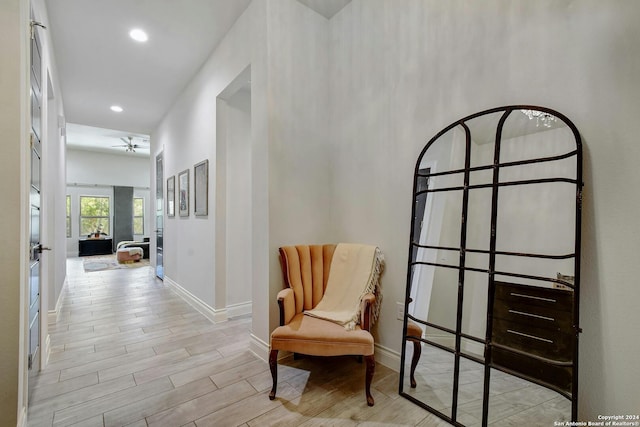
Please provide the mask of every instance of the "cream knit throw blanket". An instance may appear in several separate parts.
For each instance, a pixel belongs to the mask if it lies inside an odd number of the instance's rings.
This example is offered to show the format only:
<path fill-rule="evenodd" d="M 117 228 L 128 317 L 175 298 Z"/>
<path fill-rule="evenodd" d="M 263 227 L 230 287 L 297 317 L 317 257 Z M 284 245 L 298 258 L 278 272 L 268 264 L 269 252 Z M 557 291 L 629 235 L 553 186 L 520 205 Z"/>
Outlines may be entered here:
<path fill-rule="evenodd" d="M 384 261 L 381 251 L 375 246 L 342 243 L 337 245 L 332 259 L 330 271 L 324 296 L 314 309 L 305 311 L 304 314 L 334 322 L 345 326 L 346 330 L 353 330 L 356 324 L 360 324 L 361 308 L 361 298 L 368 293 L 376 294 L 376 300 L 373 308 L 373 324 L 378 319 L 382 296 L 380 289 L 380 276 L 384 267 Z"/>

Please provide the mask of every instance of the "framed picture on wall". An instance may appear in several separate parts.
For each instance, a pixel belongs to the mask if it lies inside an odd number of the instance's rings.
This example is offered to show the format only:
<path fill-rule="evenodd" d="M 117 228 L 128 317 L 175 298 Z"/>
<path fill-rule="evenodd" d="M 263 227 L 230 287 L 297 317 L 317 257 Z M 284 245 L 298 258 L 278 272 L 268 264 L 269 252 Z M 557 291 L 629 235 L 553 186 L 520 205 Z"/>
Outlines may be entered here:
<path fill-rule="evenodd" d="M 185 217 L 189 216 L 189 169 L 183 171 L 178 174 L 178 198 L 179 216 Z"/>
<path fill-rule="evenodd" d="M 167 207 L 167 217 L 175 217 L 175 176 L 172 176 L 167 179 L 167 193 L 166 197 Z"/>
<path fill-rule="evenodd" d="M 197 216 L 208 216 L 208 160 L 204 160 L 194 166 L 194 214 Z"/>

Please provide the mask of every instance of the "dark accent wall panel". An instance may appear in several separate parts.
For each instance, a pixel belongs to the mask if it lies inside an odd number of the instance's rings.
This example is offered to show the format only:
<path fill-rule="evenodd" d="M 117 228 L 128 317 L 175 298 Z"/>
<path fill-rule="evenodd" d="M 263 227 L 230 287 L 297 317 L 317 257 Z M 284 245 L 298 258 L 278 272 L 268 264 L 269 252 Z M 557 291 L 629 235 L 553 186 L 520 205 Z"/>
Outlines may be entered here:
<path fill-rule="evenodd" d="M 120 241 L 133 240 L 133 187 L 128 187 L 114 186 L 114 195 L 113 246 L 115 251 L 117 245 Z"/>

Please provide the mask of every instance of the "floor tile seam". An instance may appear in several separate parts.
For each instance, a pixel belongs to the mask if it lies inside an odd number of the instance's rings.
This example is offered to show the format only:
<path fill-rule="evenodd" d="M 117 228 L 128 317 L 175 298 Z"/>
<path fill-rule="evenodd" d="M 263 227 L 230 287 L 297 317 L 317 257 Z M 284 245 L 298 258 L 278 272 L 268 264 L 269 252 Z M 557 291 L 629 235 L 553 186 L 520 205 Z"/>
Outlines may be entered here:
<path fill-rule="evenodd" d="M 132 364 L 140 364 L 158 362 L 160 363 L 152 367 L 158 367 L 163 366 L 167 364 L 178 363 L 185 360 L 189 357 L 186 351 L 187 355 L 183 358 L 172 359 L 168 356 L 166 361 L 157 361 L 159 360 L 151 361 L 147 360 L 149 359 L 168 355 L 171 353 L 164 353 L 160 355 L 151 355 L 145 358 L 136 361 Z M 136 371 L 130 372 L 130 374 L 134 376 L 134 382 L 138 385 L 135 379 L 135 373 L 141 372 L 145 370 L 149 369 L 149 367 L 145 367 Z M 99 380 L 100 380 L 100 372 L 120 367 L 121 366 L 115 366 L 103 369 L 97 371 Z M 115 378 L 110 378 L 103 380 L 106 381 L 111 380 Z M 168 377 L 168 375 L 165 376 Z"/>
<path fill-rule="evenodd" d="M 61 411 L 76 407 L 84 406 L 88 406 L 92 404 L 92 402 L 102 399 L 106 400 L 115 397 L 116 394 L 125 392 L 138 386 L 136 385 L 134 379 L 134 385 L 118 390 L 112 392 L 102 396 L 74 405 L 70 406 L 66 408 L 58 409 L 54 411 L 53 427 L 56 427 L 55 416 L 56 413 Z M 163 393 L 164 391 L 158 392 L 152 392 L 152 394 L 143 398 L 138 399 L 124 403 L 119 406 L 109 407 L 109 411 L 118 409 L 128 405 L 132 403 L 135 403 L 145 399 L 146 398 L 155 396 L 155 395 Z M 77 421 L 75 424 L 88 419 L 97 415 L 98 414 L 93 414 L 85 418 Z M 113 381 L 131 374 L 128 374 L 108 381 Z M 170 390 L 176 390 L 172 383 L 171 384 L 173 388 Z M 104 415 L 104 412 L 101 413 Z"/>
<path fill-rule="evenodd" d="M 247 396 L 238 396 L 237 399 L 230 402 L 228 402 L 226 406 L 222 407 L 215 411 L 206 413 L 198 418 L 199 419 L 206 417 L 218 411 L 236 403 L 243 400 L 248 397 L 254 396 L 256 394 L 252 394 Z M 225 388 L 216 388 L 216 389 L 206 393 L 202 395 L 195 399 L 190 400 L 195 400 L 200 399 L 209 394 L 221 392 Z M 148 418 L 151 418 L 161 413 L 169 411 L 168 409 L 164 409 L 152 415 L 146 416 L 145 420 L 149 426 L 149 422 Z M 181 425 L 188 425 L 191 423 L 196 421 L 196 419 L 189 419 L 191 420 Z M 187 403 L 186 401 L 182 404 Z M 251 385 L 247 383 L 247 385 Z M 179 386 L 181 387 L 185 385 Z"/>
<path fill-rule="evenodd" d="M 100 344 L 104 344 L 104 341 L 108 342 L 113 340 L 106 339 L 108 337 L 112 337 L 116 335 L 130 333 L 134 336 L 135 329 L 124 332 L 120 331 L 121 332 L 115 332 L 110 334 L 100 335 L 95 337 L 89 338 L 83 338 L 77 341 L 72 341 L 64 343 L 66 349 L 66 345 L 82 345 L 83 342 L 88 342 L 93 341 L 93 345 Z M 135 328 L 140 330 L 144 336 L 144 333 L 141 328 Z M 54 343 L 52 344 L 58 345 L 58 343 Z M 86 345 L 91 345 L 90 343 Z M 153 331 L 156 332 L 158 331 Z"/>
<path fill-rule="evenodd" d="M 217 372 L 214 374 L 208 376 L 215 385 L 219 388 L 223 388 L 241 381 L 245 381 L 247 382 L 255 389 L 251 383 L 248 380 L 254 376 L 262 374 L 268 370 L 269 368 L 267 364 L 267 367 L 263 370 L 254 374 L 249 377 L 245 377 L 235 378 L 232 382 L 228 383 L 223 386 L 219 385 L 212 377 L 216 375 L 219 375 L 226 371 Z M 254 363 L 254 361 L 243 364 L 245 365 L 250 363 Z M 231 369 L 234 369 L 239 367 L 235 367 Z"/>
<path fill-rule="evenodd" d="M 37 407 L 39 405 L 45 404 L 49 401 L 62 397 L 71 393 L 74 393 L 86 388 L 96 386 L 100 384 L 99 378 L 96 371 L 96 377 L 97 383 L 87 384 L 77 388 L 68 390 L 64 392 L 53 395 L 43 399 L 34 401 L 29 403 L 29 407 L 33 402 L 33 405 Z M 74 377 L 70 379 L 75 379 L 80 377 Z M 87 375 L 89 374 L 84 374 Z M 67 381 L 69 380 L 64 380 Z"/>
<path fill-rule="evenodd" d="M 173 335 L 179 335 L 177 334 L 172 334 L 169 332 L 168 334 L 156 336 L 139 341 L 129 343 L 125 344 L 125 348 L 129 353 L 130 349 L 126 347 L 145 343 L 148 344 L 147 341 L 157 340 L 162 339 L 168 339 Z M 161 343 L 159 344 L 152 344 L 147 347 L 151 347 L 155 351 L 154 347 L 163 344 Z M 143 338 L 144 334 L 140 336 Z M 159 331 L 153 331 L 154 333 Z M 147 348 L 146 346 L 142 348 Z M 138 350 L 133 350 L 136 351 Z M 161 354 L 163 353 L 158 353 Z"/>
<path fill-rule="evenodd" d="M 65 402 L 61 402 L 58 404 L 53 404 L 51 409 L 50 409 L 53 413 L 68 409 L 69 408 L 86 405 L 95 400 L 105 398 L 105 397 L 115 393 L 121 392 L 130 388 L 135 387 L 135 385 L 131 385 L 131 386 L 121 389 L 113 391 L 110 393 L 93 398 L 94 399 L 85 400 L 81 402 L 71 404 L 67 406 L 61 407 L 57 407 Z M 38 410 L 40 406 L 42 406 L 51 403 L 50 401 L 54 399 L 64 397 L 68 394 L 78 392 L 78 390 L 82 390 L 84 388 L 95 387 L 99 385 L 100 383 L 96 384 L 88 385 L 85 387 L 55 396 L 50 399 L 46 399 L 50 402 L 42 401 L 44 402 L 39 402 L 33 405 L 33 409 L 30 404 L 29 410 Z M 123 376 L 113 380 L 115 382 L 120 379 L 125 377 L 128 375 L 123 375 Z"/>
<path fill-rule="evenodd" d="M 201 421 L 206 418 L 210 417 L 219 412 L 226 409 L 231 406 L 239 403 L 247 399 L 254 398 L 256 394 L 251 395 L 242 397 L 238 400 L 228 404 L 228 405 L 210 413 L 202 416 L 192 421 L 198 427 L 198 421 Z M 277 399 L 272 401 L 276 405 L 274 408 L 266 410 L 257 416 L 261 416 L 266 413 L 283 405 L 282 400 Z M 240 426 L 246 425 L 248 421 L 246 421 L 235 425 Z M 264 397 L 267 398 L 266 392 Z"/>
<path fill-rule="evenodd" d="M 130 421 L 127 425 L 131 424 L 138 421 L 143 420 L 148 426 L 147 418 L 152 417 L 161 412 L 169 410 L 193 400 L 197 399 L 210 393 L 219 390 L 216 385 L 211 382 L 215 389 L 206 391 L 203 390 L 202 392 L 195 395 L 186 400 L 182 400 L 175 402 L 172 406 L 168 407 L 164 407 L 160 410 L 151 414 L 146 415 L 138 420 Z M 164 400 L 166 394 L 172 393 L 176 393 L 180 388 L 192 383 L 188 383 L 181 386 L 177 387 L 172 383 L 174 388 L 152 396 L 144 400 L 158 398 Z M 112 412 L 123 407 L 115 409 L 110 409 L 102 414 L 104 415 L 109 412 Z M 106 420 L 103 420 L 104 425 L 106 426 Z M 203 379 L 193 381 L 198 381 Z"/>
<path fill-rule="evenodd" d="M 130 331 L 131 330 L 124 331 L 120 330 L 116 331 L 105 331 L 101 327 L 99 331 L 78 333 L 79 337 L 57 337 L 51 336 L 51 341 L 52 345 L 60 345 L 69 343 L 80 342 L 85 340 L 98 338 L 107 336 L 115 334 L 118 334 Z M 68 338 L 72 338 L 78 341 L 63 341 Z M 83 336 L 88 336 L 91 338 L 86 338 Z M 95 334 L 95 335 L 91 337 L 91 334 Z"/>
<path fill-rule="evenodd" d="M 212 375 L 217 375 L 221 373 L 225 372 L 229 370 L 234 369 L 239 367 L 239 365 L 234 364 L 221 370 Z M 216 363 L 220 361 L 223 361 L 227 358 L 223 357 L 222 358 L 211 362 L 209 363 Z M 210 375 L 207 375 L 212 382 L 216 385 L 216 387 L 220 388 L 213 380 Z M 175 373 L 177 374 L 171 374 L 168 378 L 173 382 L 171 383 L 175 385 L 175 383 L 171 380 L 171 376 L 175 375 L 180 373 Z M 253 362 L 251 361 L 249 362 L 244 362 L 243 364 L 249 363 Z M 256 357 L 256 360 L 260 360 L 260 359 Z M 226 388 L 229 385 L 225 385 Z M 245 379 L 239 379 L 242 380 L 247 380 Z M 194 368 L 190 368 L 188 370 L 192 369 Z M 236 382 L 232 383 L 235 384 Z"/>
<path fill-rule="evenodd" d="M 74 369 L 78 370 L 81 372 L 77 375 L 66 378 L 64 381 L 71 379 L 94 372 L 98 373 L 101 369 L 96 369 L 95 371 L 91 369 L 87 372 L 82 373 L 82 371 L 81 367 L 85 367 L 91 364 L 99 364 L 105 362 L 109 359 L 127 359 L 126 356 L 130 356 L 135 355 L 135 351 L 134 353 L 125 353 L 112 356 L 104 359 L 96 360 L 66 368 L 61 370 L 61 377 L 62 375 L 62 371 L 71 371 L 71 375 L 75 373 Z M 123 363 L 122 360 L 118 362 Z M 119 366 L 118 364 L 113 366 Z"/>
<path fill-rule="evenodd" d="M 99 361 L 127 353 L 123 345 L 123 353 L 118 353 L 117 350 L 120 346 L 116 346 L 111 349 L 107 350 L 95 351 L 95 345 L 93 352 L 80 352 L 80 351 L 76 354 L 72 354 L 67 357 L 50 362 L 45 371 L 51 367 L 56 368 L 60 365 L 70 364 L 74 358 L 85 359 L 89 359 L 91 360 L 86 360 L 83 362 L 89 363 L 95 361 Z M 76 364 L 68 367 L 60 367 L 59 370 L 68 369 Z M 80 363 L 83 361 L 77 361 L 73 363 Z M 112 350 L 115 354 L 109 354 Z M 96 360 L 92 358 L 96 356 Z M 95 355 L 95 356 L 87 356 L 89 355 Z"/>

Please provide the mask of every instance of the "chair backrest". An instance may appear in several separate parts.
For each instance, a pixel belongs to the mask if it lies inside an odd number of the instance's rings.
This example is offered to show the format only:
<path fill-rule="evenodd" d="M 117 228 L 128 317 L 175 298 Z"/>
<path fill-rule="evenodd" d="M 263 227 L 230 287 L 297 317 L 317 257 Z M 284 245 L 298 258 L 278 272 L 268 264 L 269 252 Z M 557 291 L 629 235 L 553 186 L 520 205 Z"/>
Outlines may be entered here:
<path fill-rule="evenodd" d="M 285 285 L 294 290 L 296 313 L 314 308 L 323 297 L 330 271 L 331 263 L 336 246 L 334 243 L 324 245 L 305 245 L 287 246 L 279 248 L 281 265 L 284 277 Z"/>

